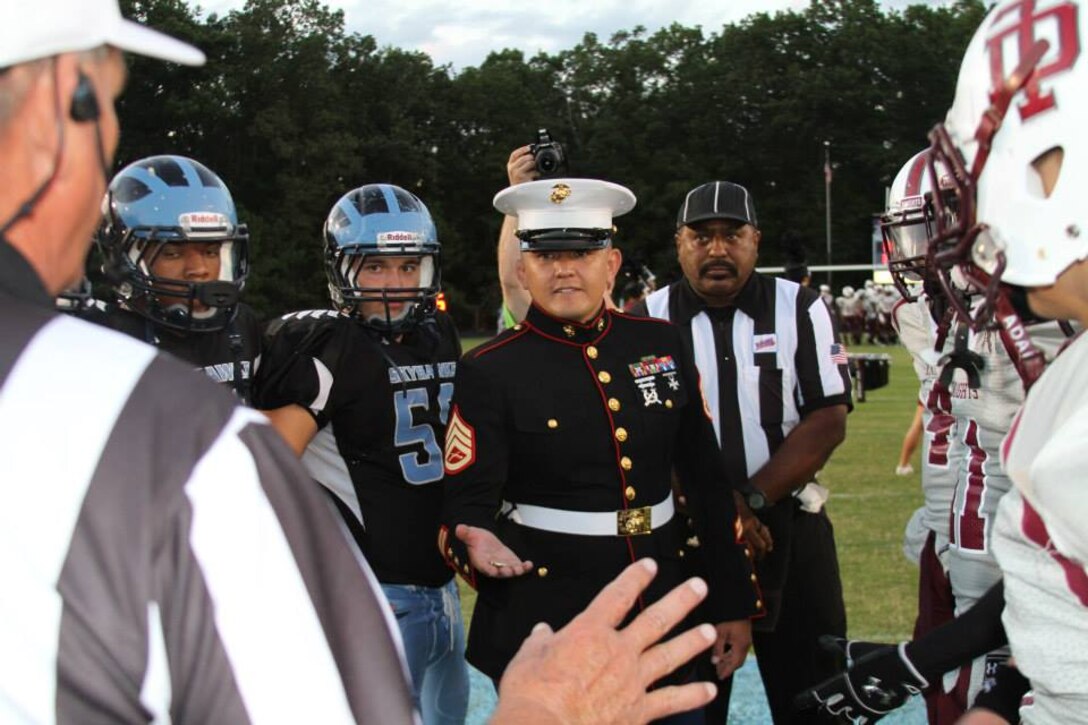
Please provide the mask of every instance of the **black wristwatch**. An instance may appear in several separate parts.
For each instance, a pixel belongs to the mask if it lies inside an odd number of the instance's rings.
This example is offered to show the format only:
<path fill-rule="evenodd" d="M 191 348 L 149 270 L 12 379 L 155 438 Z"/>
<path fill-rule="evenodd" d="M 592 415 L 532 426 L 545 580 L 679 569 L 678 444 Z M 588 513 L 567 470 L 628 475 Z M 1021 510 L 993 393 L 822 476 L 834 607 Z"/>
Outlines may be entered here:
<path fill-rule="evenodd" d="M 753 511 L 759 511 L 763 509 L 767 506 L 767 500 L 765 494 L 755 487 L 751 487 L 745 494 L 745 500 L 749 508 Z"/>

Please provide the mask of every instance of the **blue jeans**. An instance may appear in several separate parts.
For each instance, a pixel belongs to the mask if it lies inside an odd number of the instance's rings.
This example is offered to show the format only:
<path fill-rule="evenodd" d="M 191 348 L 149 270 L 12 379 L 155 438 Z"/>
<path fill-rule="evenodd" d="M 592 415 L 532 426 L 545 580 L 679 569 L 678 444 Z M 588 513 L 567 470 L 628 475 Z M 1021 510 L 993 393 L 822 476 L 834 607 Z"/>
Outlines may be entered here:
<path fill-rule="evenodd" d="M 460 725 L 466 719 L 469 691 L 469 675 L 464 657 L 465 641 L 459 596 L 455 579 L 438 588 L 409 585 L 382 584 L 382 589 L 392 608 L 402 636 L 412 682 L 414 704 L 422 715 L 424 725 Z"/>

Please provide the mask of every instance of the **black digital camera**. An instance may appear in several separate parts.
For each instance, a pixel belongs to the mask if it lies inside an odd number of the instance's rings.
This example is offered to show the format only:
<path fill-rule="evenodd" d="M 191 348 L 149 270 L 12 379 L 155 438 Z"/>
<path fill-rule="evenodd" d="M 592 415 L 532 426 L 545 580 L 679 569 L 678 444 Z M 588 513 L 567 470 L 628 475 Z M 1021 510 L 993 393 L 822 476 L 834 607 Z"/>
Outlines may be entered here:
<path fill-rule="evenodd" d="M 530 151 L 534 157 L 539 178 L 545 179 L 566 175 L 567 161 L 562 145 L 552 139 L 548 130 L 543 128 L 538 131 L 537 142 L 530 145 Z"/>

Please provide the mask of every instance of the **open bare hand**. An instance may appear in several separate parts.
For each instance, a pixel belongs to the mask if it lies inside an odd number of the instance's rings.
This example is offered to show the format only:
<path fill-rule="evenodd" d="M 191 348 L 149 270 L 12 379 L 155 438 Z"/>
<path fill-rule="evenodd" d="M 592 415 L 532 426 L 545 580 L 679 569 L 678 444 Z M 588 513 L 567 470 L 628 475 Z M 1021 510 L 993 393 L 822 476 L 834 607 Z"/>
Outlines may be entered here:
<path fill-rule="evenodd" d="M 497 578 L 507 578 L 522 575 L 532 570 L 534 564 L 530 561 L 523 561 L 493 533 L 482 528 L 460 524 L 456 527 L 455 535 L 467 546 L 470 562 L 475 569 L 486 576 Z"/>
<path fill-rule="evenodd" d="M 499 702 L 492 723 L 641 723 L 704 706 L 715 696 L 716 686 L 705 682 L 663 687 L 648 692 L 647 687 L 708 648 L 716 638 L 715 629 L 708 623 L 689 630 L 662 644 L 658 641 L 687 615 L 706 595 L 706 584 L 700 579 L 689 580 L 646 609 L 623 630 L 616 629 L 658 571 L 653 560 L 644 559 L 629 566 L 599 594 L 584 611 L 557 633 L 543 623 L 536 626 L 507 668 L 500 685 Z"/>

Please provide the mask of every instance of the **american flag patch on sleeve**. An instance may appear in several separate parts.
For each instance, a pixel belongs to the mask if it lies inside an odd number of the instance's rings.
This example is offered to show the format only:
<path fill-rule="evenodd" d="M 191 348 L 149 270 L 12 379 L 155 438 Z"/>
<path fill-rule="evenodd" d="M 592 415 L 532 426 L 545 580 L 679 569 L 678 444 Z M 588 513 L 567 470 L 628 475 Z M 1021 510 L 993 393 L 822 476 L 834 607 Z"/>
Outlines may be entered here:
<path fill-rule="evenodd" d="M 831 359 L 832 362 L 837 365 L 843 365 L 848 364 L 848 359 L 846 347 L 840 343 L 834 343 L 830 345 Z"/>

